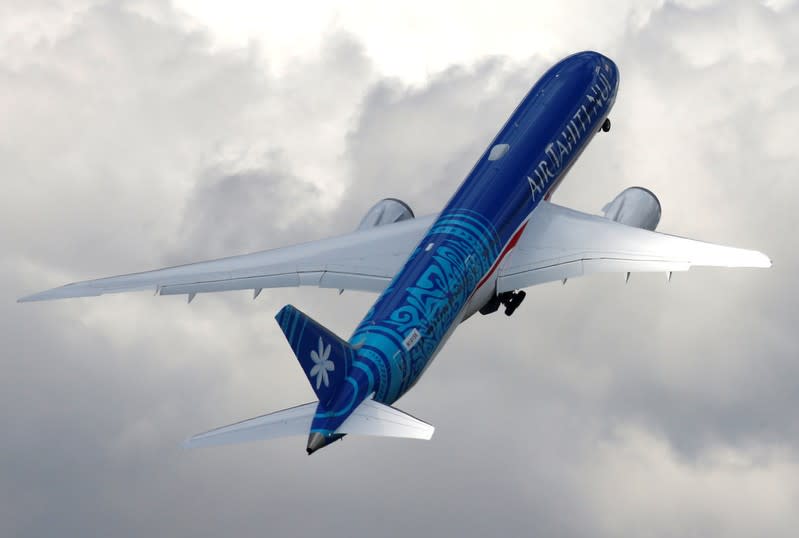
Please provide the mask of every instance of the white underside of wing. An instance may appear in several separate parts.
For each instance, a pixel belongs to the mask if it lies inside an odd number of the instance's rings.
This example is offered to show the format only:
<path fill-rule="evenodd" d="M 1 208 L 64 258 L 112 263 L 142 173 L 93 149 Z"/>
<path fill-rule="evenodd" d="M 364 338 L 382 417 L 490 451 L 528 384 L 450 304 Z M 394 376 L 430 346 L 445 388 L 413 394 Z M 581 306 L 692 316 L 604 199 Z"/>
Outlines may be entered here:
<path fill-rule="evenodd" d="M 208 431 L 194 436 L 184 442 L 185 448 L 197 448 L 232 444 L 294 436 L 308 435 L 318 402 L 317 401 L 265 415 Z M 422 439 L 429 440 L 433 434 L 435 427 L 392 407 L 367 399 L 362 402 L 336 432 L 355 435 Z"/>
<path fill-rule="evenodd" d="M 687 270 L 693 266 L 741 267 L 771 267 L 770 259 L 761 252 L 713 244 L 622 225 L 602 217 L 583 213 L 542 201 L 533 213 L 519 242 L 500 267 L 497 282 L 497 291 L 501 293 L 548 282 L 600 272 L 666 272 Z"/>
<path fill-rule="evenodd" d="M 432 223 L 436 216 L 428 216 L 373 228 L 335 237 L 282 248 L 144 272 L 73 283 L 19 299 L 21 302 L 92 296 L 113 293 L 141 290 L 150 290 L 162 295 L 187 294 L 246 289 L 259 290 L 265 288 L 306 286 L 376 292 L 382 291 L 401 267 Z"/>

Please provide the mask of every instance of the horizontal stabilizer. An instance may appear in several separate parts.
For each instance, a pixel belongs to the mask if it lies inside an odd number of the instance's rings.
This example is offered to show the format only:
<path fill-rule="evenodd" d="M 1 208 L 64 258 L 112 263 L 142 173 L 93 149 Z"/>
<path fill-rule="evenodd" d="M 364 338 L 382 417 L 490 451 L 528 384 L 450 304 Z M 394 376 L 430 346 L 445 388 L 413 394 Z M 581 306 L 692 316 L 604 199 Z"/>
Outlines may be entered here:
<path fill-rule="evenodd" d="M 193 436 L 184 442 L 185 448 L 197 448 L 233 444 L 308 434 L 318 401 L 283 410 L 215 429 Z M 337 431 L 337 433 L 356 435 L 423 439 L 429 440 L 435 431 L 433 426 L 392 407 L 368 399 L 363 401 Z"/>
<path fill-rule="evenodd" d="M 344 422 L 337 432 L 355 435 L 388 437 L 409 438 L 429 440 L 432 436 L 435 428 L 431 425 L 390 406 L 382 404 L 370 399 L 366 399 L 359 406 Z"/>
<path fill-rule="evenodd" d="M 185 448 L 196 448 L 241 443 L 260 440 L 264 440 L 308 434 L 318 402 L 312 402 L 306 404 L 286 409 L 218 428 L 196 435 L 186 440 L 183 444 Z"/>

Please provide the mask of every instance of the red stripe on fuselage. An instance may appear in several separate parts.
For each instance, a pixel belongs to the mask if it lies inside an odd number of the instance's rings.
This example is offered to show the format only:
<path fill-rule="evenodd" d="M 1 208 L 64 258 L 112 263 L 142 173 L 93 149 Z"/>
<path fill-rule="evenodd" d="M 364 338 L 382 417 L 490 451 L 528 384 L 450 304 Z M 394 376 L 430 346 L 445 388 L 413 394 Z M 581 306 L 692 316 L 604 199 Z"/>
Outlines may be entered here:
<path fill-rule="evenodd" d="M 512 237 L 489 271 L 478 284 L 474 291 L 476 292 L 488 280 L 497 268 L 502 259 L 515 247 L 528 223 L 529 219 L 520 227 Z"/>

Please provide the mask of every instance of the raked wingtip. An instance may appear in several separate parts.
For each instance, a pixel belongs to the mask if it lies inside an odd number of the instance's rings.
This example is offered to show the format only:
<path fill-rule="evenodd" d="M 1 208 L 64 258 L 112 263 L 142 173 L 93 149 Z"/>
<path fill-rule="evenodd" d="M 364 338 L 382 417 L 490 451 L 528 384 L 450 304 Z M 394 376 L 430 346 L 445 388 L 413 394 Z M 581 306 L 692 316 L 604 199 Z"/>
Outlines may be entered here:
<path fill-rule="evenodd" d="M 86 283 L 72 283 L 25 296 L 17 299 L 17 303 L 54 300 L 83 297 L 92 297 L 101 295 L 103 290 L 91 286 Z"/>
<path fill-rule="evenodd" d="M 41 292 L 39 293 L 33 294 L 21 297 L 16 300 L 17 303 L 21 303 L 34 302 L 46 300 L 46 297 L 41 296 L 46 292 Z"/>

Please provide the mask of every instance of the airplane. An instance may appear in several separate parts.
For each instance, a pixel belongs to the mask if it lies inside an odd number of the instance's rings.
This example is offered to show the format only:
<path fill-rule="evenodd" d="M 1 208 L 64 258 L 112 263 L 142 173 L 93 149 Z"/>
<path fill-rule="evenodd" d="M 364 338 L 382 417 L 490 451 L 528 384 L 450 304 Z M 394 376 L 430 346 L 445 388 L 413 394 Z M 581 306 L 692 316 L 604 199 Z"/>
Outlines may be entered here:
<path fill-rule="evenodd" d="M 187 294 L 189 304 L 198 293 L 253 289 L 253 299 L 265 288 L 307 286 L 378 293 L 378 298 L 347 341 L 289 304 L 275 316 L 315 393 L 315 401 L 195 435 L 183 443 L 187 447 L 202 447 L 307 434 L 308 455 L 348 434 L 431 439 L 434 427 L 391 406 L 420 379 L 457 327 L 476 312 L 486 316 L 502 308 L 510 317 L 524 300 L 526 287 L 598 273 L 662 272 L 684 271 L 694 266 L 771 267 L 771 260 L 760 252 L 711 244 L 656 232 L 662 206 L 652 191 L 639 187 L 627 188 L 603 208 L 603 215 L 592 215 L 550 203 L 550 197 L 597 132 L 610 131 L 609 114 L 620 86 L 616 63 L 600 53 L 585 50 L 557 62 L 534 84 L 439 214 L 416 218 L 408 204 L 390 197 L 375 203 L 352 233 L 282 248 L 149 271 L 73 283 L 22 298 L 20 302 L 91 296 L 135 290 L 154 290 L 156 295 Z"/>

